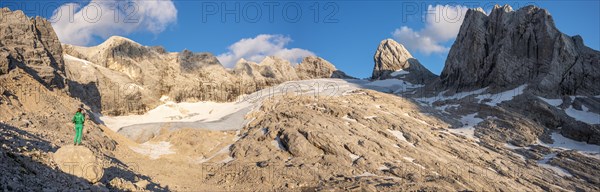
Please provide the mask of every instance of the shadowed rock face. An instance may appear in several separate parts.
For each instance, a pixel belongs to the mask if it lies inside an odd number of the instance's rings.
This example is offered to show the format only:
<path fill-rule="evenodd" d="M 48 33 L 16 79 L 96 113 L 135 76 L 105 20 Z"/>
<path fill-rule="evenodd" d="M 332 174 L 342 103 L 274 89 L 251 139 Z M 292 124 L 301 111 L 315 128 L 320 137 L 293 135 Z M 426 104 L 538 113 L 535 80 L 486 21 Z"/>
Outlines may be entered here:
<path fill-rule="evenodd" d="M 209 65 L 220 65 L 220 63 L 216 57 L 215 57 L 210 53 L 194 53 L 188 50 L 185 50 L 180 53 L 179 52 L 178 61 L 179 63 L 183 72 L 195 71 L 202 67 Z"/>
<path fill-rule="evenodd" d="M 62 52 L 61 45 L 50 23 L 41 17 L 29 18 L 21 11 L 11 11 L 7 8 L 1 8 L 0 13 L 0 75 L 5 74 L 16 67 L 22 68 L 45 86 L 51 88 L 64 88 L 65 84 L 63 76 L 64 70 L 64 63 L 61 56 Z"/>
<path fill-rule="evenodd" d="M 528 83 L 530 87 L 543 95 L 551 96 L 556 95 L 565 95 L 582 94 L 596 95 L 600 93 L 600 84 L 596 83 L 600 80 L 599 65 L 600 52 L 585 46 L 580 36 L 571 37 L 562 33 L 556 28 L 551 15 L 544 9 L 532 6 L 526 6 L 514 12 L 509 5 L 501 6 L 496 5 L 488 17 L 481 9 L 474 9 L 467 12 L 459 33 L 450 51 L 443 71 L 441 75 L 441 82 L 444 86 L 458 90 L 470 90 L 489 86 L 501 89 L 516 85 Z"/>
<path fill-rule="evenodd" d="M 403 79 L 413 83 L 422 84 L 435 78 L 436 76 L 427 69 L 406 50 L 404 46 L 391 39 L 386 39 L 381 42 L 374 56 L 375 65 L 373 70 L 372 79 L 385 79 L 394 78 Z M 394 75 L 391 73 L 401 70 L 408 72 L 408 75 Z"/>

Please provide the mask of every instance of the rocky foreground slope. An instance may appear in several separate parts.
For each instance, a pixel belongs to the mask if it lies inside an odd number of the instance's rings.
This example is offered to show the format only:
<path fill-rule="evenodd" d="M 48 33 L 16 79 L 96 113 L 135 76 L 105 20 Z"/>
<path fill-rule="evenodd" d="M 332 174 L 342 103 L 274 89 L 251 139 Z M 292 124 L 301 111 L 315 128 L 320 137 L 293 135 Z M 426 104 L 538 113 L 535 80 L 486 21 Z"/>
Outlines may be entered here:
<path fill-rule="evenodd" d="M 575 151 L 563 149 L 537 140 L 544 131 L 530 132 L 526 127 L 532 125 L 528 120 L 502 109 L 482 109 L 479 115 L 469 118 L 470 111 L 458 112 L 446 111 L 423 105 L 414 100 L 370 90 L 361 89 L 352 82 L 336 81 L 343 89 L 326 97 L 318 97 L 308 94 L 280 94 L 267 97 L 247 115 L 247 124 L 237 131 L 221 131 L 197 128 L 169 130 L 165 128 L 162 132 L 136 149 L 138 153 L 120 153 L 115 155 L 127 162 L 140 162 L 140 170 L 176 190 L 192 190 L 196 189 L 237 191 L 249 189 L 258 191 L 273 190 L 298 191 L 398 191 L 419 190 L 442 191 L 492 191 L 498 189 L 507 189 L 519 191 L 598 191 L 600 154 L 593 151 Z M 505 124 L 515 125 L 514 129 L 525 131 L 513 133 Z M 544 141 L 551 143 L 556 137 L 549 137 Z M 475 133 L 467 133 L 475 125 Z M 509 143 L 502 138 L 511 138 Z M 497 116 L 487 118 L 490 113 Z M 155 169 L 158 165 L 165 169 Z M 278 89 L 287 87 L 281 84 Z M 316 80 L 305 84 L 320 82 Z"/>

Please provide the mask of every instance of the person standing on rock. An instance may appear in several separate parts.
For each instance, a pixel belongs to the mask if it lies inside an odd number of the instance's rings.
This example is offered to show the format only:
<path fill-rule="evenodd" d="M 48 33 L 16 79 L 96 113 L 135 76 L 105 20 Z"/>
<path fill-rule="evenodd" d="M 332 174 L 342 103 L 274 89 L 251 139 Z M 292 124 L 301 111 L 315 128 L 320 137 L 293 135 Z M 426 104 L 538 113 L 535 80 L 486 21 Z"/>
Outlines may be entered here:
<path fill-rule="evenodd" d="M 74 127 L 76 134 L 74 140 L 74 144 L 77 145 L 81 144 L 81 139 L 82 135 L 83 125 L 85 121 L 85 118 L 82 112 L 82 108 L 78 108 L 77 112 L 76 113 L 72 119 L 72 121 L 75 125 L 75 129 Z"/>

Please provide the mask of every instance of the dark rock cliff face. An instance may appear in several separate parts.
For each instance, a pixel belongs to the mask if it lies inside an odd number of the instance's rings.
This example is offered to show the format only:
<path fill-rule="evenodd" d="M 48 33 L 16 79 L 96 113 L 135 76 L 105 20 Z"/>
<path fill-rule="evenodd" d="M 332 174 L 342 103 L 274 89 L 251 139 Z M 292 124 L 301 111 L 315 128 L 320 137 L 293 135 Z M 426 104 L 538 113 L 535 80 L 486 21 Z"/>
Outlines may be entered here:
<path fill-rule="evenodd" d="M 539 94 L 548 96 L 567 95 L 595 95 L 600 94 L 600 67 L 599 61 L 600 52 L 585 46 L 580 36 L 571 37 L 562 33 L 556 28 L 551 15 L 544 9 L 532 6 L 526 6 L 514 12 L 510 6 L 496 6 L 488 16 L 480 9 L 468 10 L 456 40 L 452 46 L 440 77 L 442 85 L 457 91 L 476 89 L 489 86 L 493 88 L 504 89 L 528 83 L 530 88 Z"/>
<path fill-rule="evenodd" d="M 528 85 L 526 90 L 528 94 L 504 107 L 512 112 L 528 117 L 546 128 L 558 131 L 565 137 L 594 144 L 600 143 L 600 125 L 596 124 L 583 122 L 569 116 L 564 111 L 571 107 L 583 111 L 580 103 L 585 102 L 585 106 L 595 113 L 600 106 L 596 95 L 600 94 L 600 52 L 585 46 L 580 36 L 569 36 L 561 32 L 556 28 L 552 17 L 547 10 L 532 6 L 527 6 L 515 11 L 508 5 L 502 6 L 496 5 L 488 17 L 481 9 L 474 9 L 468 10 L 458 35 L 450 51 L 438 83 L 441 90 L 448 90 L 452 92 L 468 91 L 488 87 L 488 91 L 497 92 L 511 89 L 524 84 Z M 551 106 L 540 100 L 538 96 L 563 99 L 562 106 Z"/>
<path fill-rule="evenodd" d="M 374 56 L 374 62 L 375 64 L 371 78 L 376 80 L 394 78 L 402 79 L 417 84 L 423 84 L 437 77 L 427 69 L 404 48 L 404 46 L 391 39 L 386 39 L 381 42 Z M 405 71 L 397 75 L 393 73 L 400 70 Z"/>
<path fill-rule="evenodd" d="M 212 54 L 210 53 L 194 53 L 188 50 L 185 50 L 180 53 L 179 52 L 178 60 L 180 64 L 181 68 L 181 71 L 186 72 L 194 71 L 205 66 L 210 65 L 221 65 L 217 58 Z"/>
<path fill-rule="evenodd" d="M 0 75 L 8 73 L 12 69 L 18 67 L 23 69 L 46 87 L 51 88 L 57 88 L 61 89 L 65 87 L 64 72 L 64 62 L 62 58 L 62 50 L 61 45 L 50 23 L 41 17 L 29 18 L 21 11 L 11 11 L 7 8 L 1 8 L 0 13 Z"/>

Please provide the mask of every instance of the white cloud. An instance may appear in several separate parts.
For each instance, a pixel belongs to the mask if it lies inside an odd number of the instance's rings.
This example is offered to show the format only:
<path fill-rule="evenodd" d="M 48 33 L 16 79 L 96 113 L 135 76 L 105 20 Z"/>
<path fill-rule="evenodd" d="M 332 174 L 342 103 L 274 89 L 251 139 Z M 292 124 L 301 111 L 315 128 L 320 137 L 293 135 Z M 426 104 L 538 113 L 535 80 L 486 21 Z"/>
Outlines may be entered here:
<path fill-rule="evenodd" d="M 81 45 L 88 45 L 93 42 L 95 37 L 106 38 L 115 35 L 126 35 L 135 32 L 149 32 L 157 34 L 165 30 L 171 24 L 175 23 L 177 19 L 177 10 L 174 4 L 171 0 L 128 0 L 124 1 L 116 0 L 93 0 L 85 6 L 75 3 L 67 3 L 56 9 L 50 20 L 61 42 L 70 44 Z"/>
<path fill-rule="evenodd" d="M 217 57 L 222 64 L 226 67 L 233 67 L 236 63 L 236 62 L 242 58 L 249 61 L 258 62 L 262 61 L 267 56 L 275 56 L 289 61 L 292 63 L 297 63 L 306 56 L 314 56 L 315 54 L 308 50 L 297 48 L 288 48 L 284 47 L 293 39 L 282 35 L 261 34 L 253 38 L 244 38 L 228 47 L 228 52 L 218 55 Z"/>
<path fill-rule="evenodd" d="M 411 51 L 418 51 L 428 55 L 432 53 L 442 53 L 447 52 L 449 48 L 442 45 L 442 43 L 446 42 L 456 37 L 459 31 L 467 10 L 469 9 L 465 6 L 437 5 L 435 6 L 429 5 L 425 17 L 425 27 L 419 31 L 416 31 L 410 27 L 404 26 L 395 30 L 392 34 L 395 39 L 406 47 Z"/>

